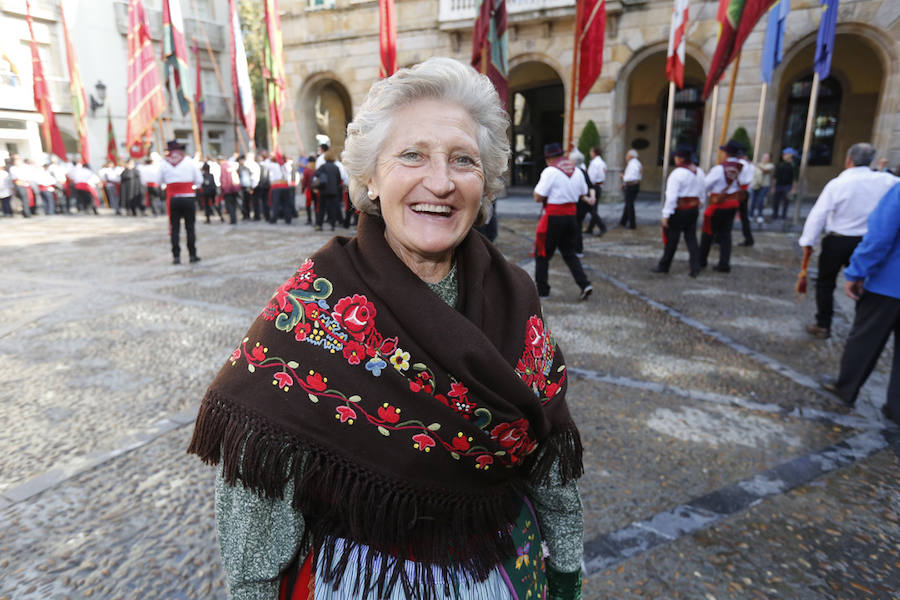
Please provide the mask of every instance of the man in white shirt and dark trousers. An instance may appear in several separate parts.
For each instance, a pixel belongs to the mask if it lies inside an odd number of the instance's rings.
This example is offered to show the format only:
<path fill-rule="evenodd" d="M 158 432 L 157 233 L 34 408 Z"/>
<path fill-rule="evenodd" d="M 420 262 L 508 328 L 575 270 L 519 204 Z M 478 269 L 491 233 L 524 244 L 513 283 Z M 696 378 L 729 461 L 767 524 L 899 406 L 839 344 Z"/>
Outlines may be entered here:
<path fill-rule="evenodd" d="M 667 179 L 664 204 L 662 212 L 662 225 L 665 249 L 663 255 L 653 272 L 668 273 L 682 233 L 689 253 L 690 277 L 696 277 L 700 270 L 699 252 L 696 235 L 696 225 L 699 214 L 699 209 L 705 199 L 705 178 L 702 169 L 692 164 L 693 158 L 693 149 L 689 146 L 680 146 L 676 149 L 674 158 L 675 168 Z"/>
<path fill-rule="evenodd" d="M 565 157 L 561 145 L 555 142 L 544 146 L 544 156 L 548 166 L 543 171 L 534 191 L 535 201 L 544 203 L 544 209 L 538 228 L 535 246 L 535 279 L 540 297 L 548 297 L 550 290 L 548 278 L 549 261 L 558 247 L 576 283 L 581 290 L 579 300 L 587 300 L 593 289 L 583 270 L 581 263 L 576 254 L 576 244 L 579 226 L 576 220 L 576 206 L 579 198 L 588 194 L 588 187 L 585 178 L 572 161 Z"/>
<path fill-rule="evenodd" d="M 869 167 L 876 153 L 875 149 L 868 143 L 856 143 L 849 149 L 845 162 L 845 170 L 825 186 L 808 216 L 799 243 L 805 253 L 811 253 L 820 234 L 824 231 L 818 265 L 818 275 L 816 281 L 816 307 L 815 323 L 806 326 L 806 331 L 815 338 L 824 339 L 829 338 L 833 312 L 833 296 L 837 277 L 843 267 L 849 265 L 851 256 L 867 230 L 867 219 L 880 200 L 900 179 L 888 173 L 872 171 Z"/>
<path fill-rule="evenodd" d="M 161 164 L 159 176 L 161 184 L 166 185 L 165 194 L 169 217 L 171 246 L 174 264 L 180 264 L 180 220 L 184 219 L 190 263 L 198 262 L 200 258 L 197 254 L 195 241 L 196 191 L 202 185 L 203 179 L 201 172 L 196 163 L 184 153 L 185 146 L 176 140 L 167 142 L 167 151 L 165 159 Z"/>
<path fill-rule="evenodd" d="M 745 152 L 741 143 L 731 139 L 726 145 L 720 147 L 726 154 L 725 161 L 711 168 L 705 179 L 706 191 L 709 196 L 709 202 L 704 212 L 700 248 L 700 268 L 706 267 L 709 253 L 713 242 L 719 245 L 719 263 L 712 268 L 716 271 L 726 273 L 730 272 L 730 258 L 732 246 L 732 236 L 731 232 L 735 215 L 738 210 L 741 197 L 746 197 L 752 178 L 752 170 L 745 168 L 747 162 L 738 158 Z"/>
<path fill-rule="evenodd" d="M 636 229 L 635 209 L 634 204 L 640 188 L 640 182 L 642 178 L 642 166 L 638 158 L 638 153 L 636 149 L 632 149 L 627 152 L 626 157 L 627 163 L 622 177 L 623 181 L 624 209 L 620 221 L 620 226 L 627 227 L 630 229 Z"/>
<path fill-rule="evenodd" d="M 601 150 L 600 146 L 593 146 L 590 150 L 590 162 L 587 169 L 587 173 L 595 192 L 595 200 L 594 204 L 588 206 L 588 212 L 590 219 L 584 233 L 591 235 L 596 225 L 599 235 L 603 235 L 606 232 L 607 228 L 603 220 L 598 216 L 598 208 L 601 197 L 602 189 L 606 176 L 607 166 L 601 155 Z M 580 226 L 583 220 L 579 220 Z"/>

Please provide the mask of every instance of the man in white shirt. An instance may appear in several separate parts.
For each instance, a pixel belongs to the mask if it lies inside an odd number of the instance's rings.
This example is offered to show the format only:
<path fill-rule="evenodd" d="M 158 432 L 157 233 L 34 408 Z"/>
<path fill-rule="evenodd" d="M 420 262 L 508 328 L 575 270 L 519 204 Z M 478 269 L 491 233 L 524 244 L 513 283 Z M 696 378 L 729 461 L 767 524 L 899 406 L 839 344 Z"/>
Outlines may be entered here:
<path fill-rule="evenodd" d="M 263 163 L 263 168 L 268 168 L 270 187 L 270 223 L 276 224 L 279 218 L 284 218 L 286 224 L 290 226 L 293 216 L 294 209 L 293 197 L 290 179 L 290 171 L 286 164 L 284 156 L 279 152 L 275 152 L 272 158 Z"/>
<path fill-rule="evenodd" d="M 123 169 L 111 161 L 107 161 L 99 171 L 99 175 L 105 189 L 110 206 L 114 210 L 117 215 L 121 214 L 120 203 L 119 185 L 121 180 L 121 173 Z"/>
<path fill-rule="evenodd" d="M 99 214 L 97 208 L 99 204 L 99 198 L 96 188 L 101 182 L 98 176 L 85 164 L 78 162 L 69 174 L 75 189 L 76 199 L 76 205 L 79 212 L 85 212 L 92 211 L 94 215 Z"/>
<path fill-rule="evenodd" d="M 635 210 L 634 203 L 638 194 L 642 177 L 642 165 L 638 159 L 638 153 L 636 149 L 632 149 L 627 152 L 626 157 L 627 162 L 622 177 L 622 187 L 624 194 L 624 203 L 625 203 L 620 221 L 620 226 L 636 229 L 636 225 Z"/>
<path fill-rule="evenodd" d="M 693 164 L 693 150 L 690 146 L 682 145 L 676 149 L 674 159 L 675 167 L 667 179 L 665 194 L 665 201 L 662 211 L 662 224 L 664 243 L 664 253 L 657 266 L 651 270 L 658 273 L 668 273 L 677 248 L 680 236 L 683 234 L 689 254 L 690 276 L 695 278 L 700 272 L 699 252 L 696 235 L 696 225 L 699 214 L 699 209 L 703 204 L 705 197 L 705 179 L 703 170 Z"/>
<path fill-rule="evenodd" d="M 161 206 L 160 173 L 160 165 L 156 163 L 153 159 L 148 157 L 143 164 L 137 166 L 141 182 L 146 190 L 145 205 L 150 208 L 154 216 L 165 211 Z"/>
<path fill-rule="evenodd" d="M 167 151 L 165 159 L 160 165 L 159 178 L 160 183 L 165 186 L 166 202 L 168 209 L 170 228 L 170 238 L 174 264 L 180 264 L 179 228 L 181 220 L 184 220 L 189 254 L 191 264 L 201 260 L 197 254 L 195 240 L 196 198 L 196 189 L 202 185 L 203 179 L 201 172 L 195 161 L 184 154 L 185 146 L 176 140 L 172 140 L 167 143 Z"/>
<path fill-rule="evenodd" d="M 14 154 L 11 158 L 11 163 L 8 168 L 8 171 L 13 183 L 14 196 L 18 198 L 22 204 L 23 214 L 23 218 L 30 218 L 32 214 L 32 207 L 34 203 L 34 193 L 29 175 L 30 168 L 20 156 Z"/>
<path fill-rule="evenodd" d="M 829 338 L 833 312 L 833 296 L 837 277 L 843 267 L 849 265 L 851 255 L 867 231 L 867 220 L 879 201 L 900 179 L 888 173 L 870 170 L 870 165 L 876 153 L 875 149 L 868 143 L 856 143 L 849 149 L 845 162 L 845 170 L 826 184 L 806 220 L 799 244 L 806 254 L 811 254 L 820 234 L 824 232 L 816 282 L 816 307 L 815 323 L 806 326 L 806 331 L 815 338 L 824 339 Z"/>
<path fill-rule="evenodd" d="M 750 193 L 750 187 L 753 181 L 755 169 L 754 165 L 747 159 L 743 148 L 737 158 L 742 163 L 741 180 L 747 183 L 742 183 L 741 188 L 742 192 L 739 196 L 738 214 L 741 221 L 742 234 L 744 239 L 739 246 L 752 247 L 754 243 L 751 227 L 751 220 L 748 209 Z"/>
<path fill-rule="evenodd" d="M 593 234 L 595 225 L 598 230 L 598 234 L 602 235 L 606 232 L 607 228 L 604 222 L 598 215 L 598 208 L 601 197 L 602 187 L 605 182 L 607 166 L 601 155 L 602 148 L 598 145 L 592 147 L 589 152 L 591 159 L 587 169 L 588 176 L 594 189 L 595 203 L 589 207 L 588 212 L 590 219 L 584 233 L 589 234 Z M 579 227 L 583 221 L 579 220 Z"/>
<path fill-rule="evenodd" d="M 731 139 L 726 145 L 719 148 L 725 151 L 726 157 L 723 162 L 711 168 L 705 179 L 709 203 L 704 211 L 704 215 L 700 246 L 700 265 L 703 269 L 707 264 L 708 256 L 713 243 L 719 244 L 719 262 L 712 270 L 725 273 L 730 272 L 730 259 L 732 244 L 731 232 L 735 216 L 739 208 L 741 197 L 747 195 L 747 190 L 752 180 L 752 172 L 745 168 L 746 162 L 739 158 L 744 152 L 742 144 Z"/>
<path fill-rule="evenodd" d="M 11 202 L 14 188 L 12 179 L 6 168 L 6 163 L 2 166 L 0 166 L 0 205 L 2 205 L 2 217 L 13 217 L 13 214 Z"/>
<path fill-rule="evenodd" d="M 548 278 L 549 261 L 558 247 L 576 283 L 581 290 L 579 300 L 587 300 L 593 289 L 583 270 L 581 263 L 576 254 L 576 241 L 579 227 L 575 219 L 576 207 L 579 198 L 588 194 L 588 187 L 584 176 L 564 154 L 561 145 L 556 142 L 544 146 L 544 155 L 548 166 L 543 171 L 534 191 L 535 201 L 544 203 L 544 210 L 539 224 L 535 246 L 535 279 L 540 297 L 548 297 L 550 290 Z"/>

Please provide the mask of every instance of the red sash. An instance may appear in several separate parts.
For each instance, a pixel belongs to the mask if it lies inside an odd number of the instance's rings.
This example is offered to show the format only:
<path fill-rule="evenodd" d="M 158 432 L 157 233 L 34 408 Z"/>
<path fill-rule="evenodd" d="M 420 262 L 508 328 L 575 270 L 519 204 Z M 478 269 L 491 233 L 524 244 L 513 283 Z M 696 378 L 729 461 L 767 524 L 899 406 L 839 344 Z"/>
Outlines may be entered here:
<path fill-rule="evenodd" d="M 549 216 L 572 216 L 576 215 L 577 203 L 567 203 L 563 204 L 545 204 L 544 209 L 538 222 L 534 247 L 534 255 L 541 257 L 546 256 L 546 237 L 548 226 Z"/>
<path fill-rule="evenodd" d="M 150 187 L 154 188 L 158 188 L 159 186 L 159 184 L 154 182 L 147 182 L 146 185 L 146 187 L 150 188 Z"/>
<path fill-rule="evenodd" d="M 547 204 L 545 211 L 548 216 L 572 216 L 576 215 L 576 210 L 577 206 L 576 203 L 567 203 L 563 204 Z"/>
<path fill-rule="evenodd" d="M 172 198 L 176 196 L 194 196 L 195 194 L 193 181 L 187 182 L 172 182 L 167 184 L 166 191 L 166 196 L 167 202 Z"/>
<path fill-rule="evenodd" d="M 96 191 L 93 186 L 87 183 L 84 182 L 80 183 L 75 183 L 75 189 L 82 191 L 87 192 L 91 195 L 94 202 L 95 206 L 99 207 L 100 203 L 99 198 Z"/>
<path fill-rule="evenodd" d="M 717 210 L 735 209 L 739 208 L 738 193 L 736 192 L 731 194 L 717 193 L 710 194 L 710 202 L 704 211 L 702 229 L 703 233 L 712 235 L 711 220 L 712 216 Z"/>

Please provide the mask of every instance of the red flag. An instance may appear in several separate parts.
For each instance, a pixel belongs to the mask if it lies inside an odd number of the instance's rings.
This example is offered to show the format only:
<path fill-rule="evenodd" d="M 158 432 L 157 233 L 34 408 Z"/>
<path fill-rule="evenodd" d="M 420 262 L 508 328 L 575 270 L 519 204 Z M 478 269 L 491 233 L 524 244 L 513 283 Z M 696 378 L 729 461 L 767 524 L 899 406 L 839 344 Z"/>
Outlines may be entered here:
<path fill-rule="evenodd" d="M 744 42 L 762 15 L 768 10 L 775 0 L 719 0 L 717 19 L 719 23 L 719 32 L 716 46 L 703 93 L 703 100 L 706 100 L 712 89 L 720 80 L 731 61 L 738 55 Z"/>
<path fill-rule="evenodd" d="M 79 145 L 82 159 L 85 164 L 89 164 L 90 161 L 86 120 L 86 95 L 74 51 L 65 16 L 62 0 L 60 0 L 60 19 L 62 23 L 67 57 L 67 63 L 70 79 L 70 91 L 72 102 L 73 116 L 79 138 Z"/>
<path fill-rule="evenodd" d="M 268 93 L 268 107 L 269 125 L 272 143 L 271 151 L 276 154 L 279 148 L 278 141 L 278 134 L 283 123 L 282 108 L 284 101 L 285 81 L 283 59 L 283 49 L 279 14 L 277 0 L 265 0 L 266 41 L 264 47 L 264 54 L 263 75 L 266 82 Z"/>
<path fill-rule="evenodd" d="M 202 118 L 205 112 L 205 101 L 202 90 L 202 83 L 199 50 L 196 40 L 194 39 L 192 49 L 194 54 L 196 66 L 196 72 L 195 93 L 194 100 L 198 131 L 198 137 L 202 140 L 202 135 L 203 123 Z"/>
<path fill-rule="evenodd" d="M 602 69 L 603 53 L 606 19 L 605 0 L 583 0 L 583 5 L 579 30 L 579 62 L 577 95 L 579 106 L 601 73 Z"/>
<path fill-rule="evenodd" d="M 174 79 L 176 93 L 182 115 L 186 115 L 190 111 L 189 100 L 191 95 L 189 86 L 187 52 L 184 36 L 184 28 L 182 14 L 179 0 L 163 0 L 163 59 L 166 71 L 166 79 L 168 80 L 170 69 Z"/>
<path fill-rule="evenodd" d="M 128 85 L 127 89 L 128 103 L 126 146 L 130 148 L 135 144 L 142 144 L 145 133 L 152 127 L 153 123 L 165 109 L 165 102 L 154 57 L 149 27 L 142 0 L 129 0 L 128 64 Z"/>
<path fill-rule="evenodd" d="M 379 0 L 379 34 L 380 56 L 380 68 L 379 73 L 382 78 L 391 76 L 397 69 L 396 45 L 397 43 L 395 13 L 393 0 Z"/>
<path fill-rule="evenodd" d="M 689 0 L 674 0 L 673 10 L 666 62 L 666 77 L 668 81 L 675 83 L 678 89 L 683 88 L 684 84 L 685 49 L 686 45 L 685 36 L 689 13 Z"/>
<path fill-rule="evenodd" d="M 478 71 L 488 76 L 494 85 L 500 97 L 501 104 L 506 108 L 508 95 L 508 82 L 507 15 L 505 0 L 481 0 L 479 15 L 476 19 L 473 29 L 473 47 L 471 64 Z"/>
<path fill-rule="evenodd" d="M 230 22 L 230 53 L 233 90 L 236 108 L 252 142 L 255 136 L 256 120 L 255 108 L 246 55 L 239 19 L 234 0 L 229 0 Z"/>
<path fill-rule="evenodd" d="M 63 160 L 66 160 L 65 146 L 55 120 L 55 116 L 52 110 L 49 89 L 43 74 L 43 68 L 33 30 L 33 24 L 30 9 L 30 2 L 26 0 L 26 18 L 30 36 L 30 46 L 32 58 L 32 69 L 34 104 L 43 117 L 42 130 L 45 147 L 51 153 L 56 155 Z"/>
<path fill-rule="evenodd" d="M 107 160 L 116 163 L 118 162 L 118 158 L 117 147 L 113 125 L 111 117 L 111 113 L 108 112 L 107 139 Z"/>

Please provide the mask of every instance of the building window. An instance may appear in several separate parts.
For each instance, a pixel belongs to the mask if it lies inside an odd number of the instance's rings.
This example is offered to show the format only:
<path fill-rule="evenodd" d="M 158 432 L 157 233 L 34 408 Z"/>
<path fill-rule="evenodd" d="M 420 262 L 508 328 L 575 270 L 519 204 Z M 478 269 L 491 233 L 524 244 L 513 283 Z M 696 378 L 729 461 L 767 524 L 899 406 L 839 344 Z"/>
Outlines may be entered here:
<path fill-rule="evenodd" d="M 308 9 L 329 9 L 335 7 L 335 0 L 308 0 Z"/>
<path fill-rule="evenodd" d="M 223 131 L 219 130 L 208 130 L 208 142 L 207 144 L 208 154 L 214 157 L 218 157 L 223 155 L 223 147 L 222 143 L 224 138 Z"/>
<path fill-rule="evenodd" d="M 832 164 L 834 145 L 842 94 L 841 86 L 835 78 L 830 77 L 820 82 L 808 162 L 812 166 L 828 166 Z M 787 103 L 782 140 L 782 148 L 790 146 L 800 151 L 803 146 L 813 76 L 809 75 L 797 80 L 791 85 Z"/>
<path fill-rule="evenodd" d="M 682 89 L 676 91 L 674 103 L 671 145 L 670 151 L 674 151 L 677 145 L 683 144 L 690 145 L 698 154 L 700 148 L 704 114 L 704 104 L 701 98 L 701 89 L 699 85 L 687 85 Z M 666 114 L 668 98 L 666 94 L 663 98 L 661 126 L 660 126 L 657 163 L 661 166 L 663 163 L 665 144 Z"/>

